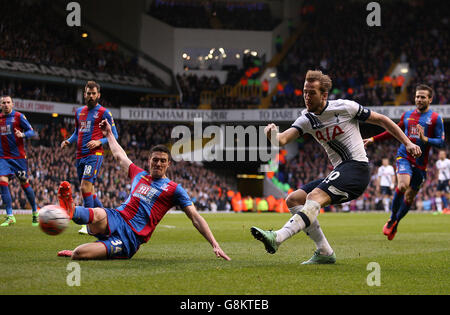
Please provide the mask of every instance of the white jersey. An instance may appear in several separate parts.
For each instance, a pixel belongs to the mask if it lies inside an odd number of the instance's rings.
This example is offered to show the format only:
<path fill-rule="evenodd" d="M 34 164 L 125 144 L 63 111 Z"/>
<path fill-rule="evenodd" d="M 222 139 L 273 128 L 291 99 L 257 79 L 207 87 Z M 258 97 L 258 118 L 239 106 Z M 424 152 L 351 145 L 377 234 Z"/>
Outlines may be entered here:
<path fill-rule="evenodd" d="M 360 133 L 359 124 L 358 120 L 365 121 L 370 115 L 370 110 L 365 108 L 354 101 L 338 99 L 328 101 L 322 113 L 318 114 L 310 113 L 307 109 L 303 110 L 300 116 L 294 123 L 292 127 L 296 128 L 301 134 L 307 133 L 312 135 L 324 148 L 333 166 L 336 167 L 344 161 L 351 160 L 368 162 L 367 155 L 364 146 L 362 137 Z"/>
<path fill-rule="evenodd" d="M 447 159 L 442 160 L 438 159 L 436 163 L 436 166 L 438 170 L 438 180 L 442 181 L 450 179 L 450 160 L 446 158 Z"/>
<path fill-rule="evenodd" d="M 390 187 L 394 184 L 393 182 L 393 178 L 392 178 L 395 174 L 394 168 L 390 165 L 384 166 L 383 165 L 378 168 L 378 171 L 377 176 L 380 180 L 380 186 L 383 186 Z"/>

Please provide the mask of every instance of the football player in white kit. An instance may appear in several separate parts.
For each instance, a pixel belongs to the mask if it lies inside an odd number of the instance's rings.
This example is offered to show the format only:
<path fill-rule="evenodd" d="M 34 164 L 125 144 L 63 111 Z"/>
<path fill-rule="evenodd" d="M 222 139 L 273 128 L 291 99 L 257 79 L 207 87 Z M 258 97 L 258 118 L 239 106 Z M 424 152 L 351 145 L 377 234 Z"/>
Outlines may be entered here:
<path fill-rule="evenodd" d="M 389 158 L 382 158 L 382 165 L 378 168 L 377 175 L 377 191 L 381 194 L 385 212 L 390 212 L 390 197 L 394 188 L 396 176 L 395 175 L 395 171 L 392 165 L 389 164 Z"/>
<path fill-rule="evenodd" d="M 303 92 L 306 108 L 290 128 L 280 134 L 275 124 L 270 124 L 264 129 L 269 140 L 274 138 L 280 147 L 294 140 L 303 134 L 308 133 L 314 137 L 325 149 L 334 168 L 326 177 L 314 181 L 289 194 L 286 200 L 287 205 L 293 216 L 289 220 L 282 228 L 276 231 L 269 231 L 254 227 L 250 228 L 252 235 L 264 244 L 267 252 L 274 254 L 277 250 L 281 243 L 303 230 L 315 243 L 317 248 L 314 254 L 305 264 L 324 264 L 333 263 L 337 260 L 335 254 L 321 230 L 317 217 L 321 208 L 331 204 L 340 204 L 357 198 L 365 191 L 370 179 L 370 171 L 362 137 L 361 137 L 358 120 L 381 126 L 388 131 L 399 141 L 404 144 L 410 154 L 414 156 L 420 156 L 421 152 L 420 148 L 409 140 L 401 129 L 389 118 L 365 108 L 354 101 L 346 100 L 328 100 L 328 94 L 332 86 L 332 82 L 328 75 L 324 75 L 321 71 L 307 71 Z"/>
<path fill-rule="evenodd" d="M 444 209 L 448 209 L 448 200 L 447 196 L 450 191 L 449 187 L 450 173 L 450 160 L 446 156 L 446 151 L 440 149 L 438 159 L 436 163 L 436 167 L 438 170 L 438 179 L 437 194 L 437 198 L 441 198 L 442 202 L 440 209 L 437 210 L 442 213 L 442 204 Z"/>

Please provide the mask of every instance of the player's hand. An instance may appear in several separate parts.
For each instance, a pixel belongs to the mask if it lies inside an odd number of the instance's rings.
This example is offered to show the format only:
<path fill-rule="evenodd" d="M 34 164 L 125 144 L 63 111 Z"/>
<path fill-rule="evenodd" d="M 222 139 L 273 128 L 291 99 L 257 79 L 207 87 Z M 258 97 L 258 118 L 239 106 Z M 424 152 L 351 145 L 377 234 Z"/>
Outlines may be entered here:
<path fill-rule="evenodd" d="M 218 245 L 213 248 L 215 254 L 218 258 L 222 258 L 228 261 L 232 260 L 231 259 L 231 258 L 227 256 L 225 252 L 220 248 L 220 245 L 219 247 Z"/>
<path fill-rule="evenodd" d="M 110 126 L 109 122 L 105 119 L 101 121 L 99 125 L 100 129 L 101 129 L 104 136 L 105 138 L 108 134 L 112 133 L 111 124 Z"/>
<path fill-rule="evenodd" d="M 269 124 L 265 127 L 264 132 L 266 136 L 266 137 L 270 139 L 271 137 L 272 132 L 278 133 L 276 132 L 278 132 L 278 128 L 277 127 L 274 123 L 271 123 Z"/>
<path fill-rule="evenodd" d="M 412 157 L 417 158 L 421 156 L 422 154 L 422 152 L 419 146 L 416 145 L 411 142 L 406 146 L 406 150 Z"/>
<path fill-rule="evenodd" d="M 91 141 L 87 143 L 87 148 L 90 150 L 94 149 L 100 146 L 101 146 L 101 141 L 97 140 L 91 140 Z"/>
<path fill-rule="evenodd" d="M 426 138 L 425 136 L 423 127 L 421 125 L 417 125 L 416 127 L 418 132 L 419 137 L 422 141 L 426 142 Z"/>
<path fill-rule="evenodd" d="M 25 136 L 25 134 L 19 130 L 20 129 L 15 128 L 15 133 L 16 137 L 20 138 L 24 138 Z"/>
<path fill-rule="evenodd" d="M 61 148 L 61 149 L 71 144 L 70 143 L 70 142 L 66 140 L 65 140 L 63 141 L 62 141 L 60 146 Z"/>
<path fill-rule="evenodd" d="M 373 144 L 374 142 L 374 140 L 372 136 L 371 138 L 363 139 L 364 146 L 365 148 L 369 145 Z"/>

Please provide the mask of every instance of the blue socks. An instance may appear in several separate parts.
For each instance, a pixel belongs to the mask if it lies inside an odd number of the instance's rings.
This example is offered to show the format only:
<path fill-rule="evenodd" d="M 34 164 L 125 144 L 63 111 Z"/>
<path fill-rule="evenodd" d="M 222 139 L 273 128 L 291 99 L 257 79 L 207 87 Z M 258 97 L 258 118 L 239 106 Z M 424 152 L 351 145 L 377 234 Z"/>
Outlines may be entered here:
<path fill-rule="evenodd" d="M 411 207 L 411 205 L 405 201 L 404 200 L 399 210 L 398 211 L 396 219 L 398 222 L 407 214 Z"/>
<path fill-rule="evenodd" d="M 104 208 L 102 203 L 101 202 L 97 197 L 96 195 L 93 195 L 94 207 L 99 208 Z"/>
<path fill-rule="evenodd" d="M 400 208 L 404 202 L 404 193 L 402 192 L 397 188 L 396 187 L 392 203 L 391 210 L 391 220 L 396 220 L 397 218 L 397 213 Z"/>
<path fill-rule="evenodd" d="M 92 223 L 93 218 L 94 214 L 93 210 L 90 208 L 86 208 L 82 206 L 76 206 L 75 209 L 72 219 L 73 222 L 80 225 L 84 225 Z"/>
<path fill-rule="evenodd" d="M 90 193 L 83 193 L 82 195 L 83 199 L 83 203 L 84 207 L 89 208 L 93 208 L 94 206 L 94 199 L 92 193 L 88 192 Z"/>
<path fill-rule="evenodd" d="M 30 204 L 32 208 L 32 212 L 35 213 L 36 213 L 37 209 L 35 198 L 35 194 L 33 189 L 32 188 L 29 183 L 24 183 L 26 184 L 21 184 L 21 186 L 25 193 L 26 197 Z"/>
<path fill-rule="evenodd" d="M 6 207 L 6 212 L 8 216 L 12 216 L 13 215 L 12 206 L 12 200 L 10 191 L 7 182 L 1 181 L 0 184 L 0 191 L 2 198 L 2 200 Z"/>

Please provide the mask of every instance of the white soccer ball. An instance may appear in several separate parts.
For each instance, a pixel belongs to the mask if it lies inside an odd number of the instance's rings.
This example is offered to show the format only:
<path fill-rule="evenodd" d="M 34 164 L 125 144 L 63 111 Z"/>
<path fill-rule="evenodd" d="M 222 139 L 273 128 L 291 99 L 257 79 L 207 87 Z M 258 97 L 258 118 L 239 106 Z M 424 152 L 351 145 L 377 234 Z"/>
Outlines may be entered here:
<path fill-rule="evenodd" d="M 64 209 L 57 205 L 47 205 L 39 210 L 39 225 L 42 230 L 47 234 L 52 235 L 57 235 L 63 232 L 67 227 L 69 223 L 70 219 L 67 213 Z"/>

